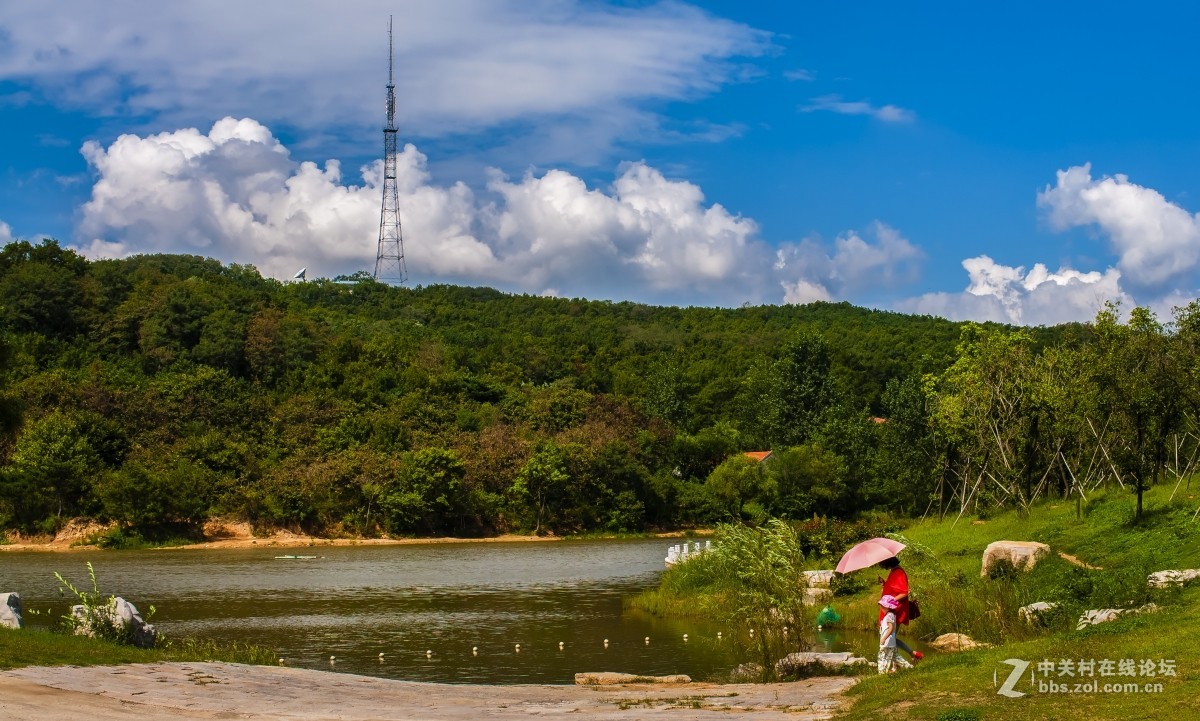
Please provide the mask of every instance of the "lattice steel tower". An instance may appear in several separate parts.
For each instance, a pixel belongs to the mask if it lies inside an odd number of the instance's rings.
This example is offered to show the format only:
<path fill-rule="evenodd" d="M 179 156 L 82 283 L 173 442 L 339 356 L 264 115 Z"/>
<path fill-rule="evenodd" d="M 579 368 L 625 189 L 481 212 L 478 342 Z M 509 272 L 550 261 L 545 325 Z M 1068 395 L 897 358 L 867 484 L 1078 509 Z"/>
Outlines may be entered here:
<path fill-rule="evenodd" d="M 397 155 L 397 130 L 395 118 L 395 86 L 393 81 L 392 30 L 392 19 L 389 15 L 389 81 L 387 87 L 386 112 L 386 125 L 384 129 L 384 177 L 380 227 L 374 279 L 381 282 L 405 283 L 407 278 L 398 205 L 398 194 L 396 177 Z"/>

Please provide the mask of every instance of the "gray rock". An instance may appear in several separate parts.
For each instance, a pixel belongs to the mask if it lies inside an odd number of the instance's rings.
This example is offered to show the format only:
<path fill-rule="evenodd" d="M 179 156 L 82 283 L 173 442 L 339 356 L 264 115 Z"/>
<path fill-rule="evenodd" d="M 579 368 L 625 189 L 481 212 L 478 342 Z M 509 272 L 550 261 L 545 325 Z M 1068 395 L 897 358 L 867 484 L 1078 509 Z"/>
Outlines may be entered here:
<path fill-rule="evenodd" d="M 803 603 L 810 606 L 821 605 L 833 597 L 833 593 L 829 588 L 811 587 L 803 589 Z"/>
<path fill-rule="evenodd" d="M 823 670 L 837 670 L 848 667 L 863 664 L 869 664 L 873 662 L 863 657 L 858 657 L 849 652 L 798 652 L 787 655 L 775 663 L 775 673 L 780 676 L 787 676 L 796 674 L 805 675 L 818 675 Z"/>
<path fill-rule="evenodd" d="M 114 597 L 109 607 L 99 611 L 100 618 L 94 621 L 110 625 L 119 633 L 125 636 L 131 644 L 141 648 L 153 648 L 157 641 L 157 629 L 143 619 L 135 606 L 121 597 Z M 83 605 L 72 606 L 71 614 L 75 621 L 75 634 L 93 637 L 97 636 L 97 629 L 93 628 L 94 619 L 89 618 Z"/>
<path fill-rule="evenodd" d="M 8 593 L 0 593 L 0 627 L 5 627 L 15 629 L 19 629 L 23 628 L 22 608 L 20 594 L 12 591 Z"/>
<path fill-rule="evenodd" d="M 763 666 L 753 663 L 743 663 L 734 668 L 731 672 L 729 679 L 731 683 L 755 683 L 761 681 L 763 674 Z"/>
<path fill-rule="evenodd" d="M 805 578 L 807 587 L 812 588 L 829 588 L 835 572 L 831 570 L 810 570 L 801 572 Z"/>
<path fill-rule="evenodd" d="M 1187 569 L 1185 570 L 1167 570 L 1151 573 L 1148 577 L 1148 586 L 1156 588 L 1164 588 L 1174 586 L 1182 586 L 1187 584 L 1196 579 L 1200 579 L 1200 569 Z"/>
<path fill-rule="evenodd" d="M 1156 612 L 1158 608 L 1157 604 L 1150 603 L 1137 608 L 1123 609 L 1097 609 L 1089 610 L 1080 616 L 1077 625 L 1077 630 L 1081 630 L 1088 626 L 1113 621 L 1124 615 Z"/>
<path fill-rule="evenodd" d="M 1058 607 L 1058 604 L 1053 602 L 1036 602 L 1019 608 L 1019 617 L 1025 622 L 1030 624 L 1042 622 L 1048 614 Z"/>
<path fill-rule="evenodd" d="M 990 568 L 998 560 L 1007 560 L 1018 570 L 1031 570 L 1039 560 L 1049 554 L 1050 548 L 1047 544 L 1036 542 L 1012 541 L 996 541 L 987 546 L 983 554 L 981 576 L 987 576 Z"/>

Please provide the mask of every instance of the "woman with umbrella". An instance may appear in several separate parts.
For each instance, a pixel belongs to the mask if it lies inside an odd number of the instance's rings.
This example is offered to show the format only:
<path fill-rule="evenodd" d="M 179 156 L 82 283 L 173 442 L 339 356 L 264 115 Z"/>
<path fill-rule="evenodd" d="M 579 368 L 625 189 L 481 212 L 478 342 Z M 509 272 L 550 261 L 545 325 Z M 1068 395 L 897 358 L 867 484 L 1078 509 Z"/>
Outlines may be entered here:
<path fill-rule="evenodd" d="M 891 596 L 899 603 L 894 610 L 897 624 L 906 625 L 915 615 L 912 610 L 907 574 L 900 565 L 897 554 L 905 548 L 904 544 L 885 538 L 873 538 L 858 544 L 845 553 L 835 570 L 840 573 L 847 573 L 874 565 L 890 571 L 886 580 L 881 579 L 881 596 Z M 922 653 L 914 650 L 897 637 L 896 648 L 912 656 L 914 664 L 924 658 Z M 886 609 L 881 608 L 879 619 L 881 623 L 887 613 Z"/>

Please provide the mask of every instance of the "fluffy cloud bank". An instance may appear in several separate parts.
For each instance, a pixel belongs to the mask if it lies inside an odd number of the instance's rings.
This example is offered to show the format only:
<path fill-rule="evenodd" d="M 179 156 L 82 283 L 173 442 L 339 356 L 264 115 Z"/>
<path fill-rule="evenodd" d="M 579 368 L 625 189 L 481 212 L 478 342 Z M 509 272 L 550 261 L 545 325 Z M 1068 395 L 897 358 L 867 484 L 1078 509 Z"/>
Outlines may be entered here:
<path fill-rule="evenodd" d="M 1158 191 L 1132 183 L 1122 174 L 1093 180 L 1090 163 L 1057 172 L 1057 185 L 1045 188 L 1038 196 L 1038 205 L 1047 212 L 1050 223 L 1059 230 L 1084 226 L 1097 227 L 1109 240 L 1112 250 L 1118 257 L 1117 266 L 1128 281 L 1140 287 L 1153 288 L 1193 278 L 1200 263 L 1200 216 L 1191 214 L 1179 206 L 1166 200 Z"/>
<path fill-rule="evenodd" d="M 965 259 L 962 264 L 969 276 L 969 286 L 964 293 L 931 293 L 900 302 L 897 307 L 906 312 L 935 315 L 957 320 L 984 320 L 1023 325 L 1047 325 L 1092 319 L 1107 300 L 1119 301 L 1128 306 L 1133 300 L 1120 287 L 1121 272 L 1111 268 L 1103 272 L 1081 272 L 1068 268 L 1061 268 L 1056 272 L 1050 272 L 1044 264 L 1037 263 L 1027 272 L 1023 266 L 1008 266 L 997 263 L 987 255 Z"/>
<path fill-rule="evenodd" d="M 1023 266 L 1005 266 L 984 255 L 962 261 L 970 282 L 963 293 L 930 293 L 897 303 L 900 310 L 961 319 L 989 320 L 1030 325 L 1052 324 L 1093 318 L 1106 301 L 1117 301 L 1127 308 L 1136 305 L 1148 306 L 1162 318 L 1170 318 L 1174 307 L 1184 305 L 1196 297 L 1196 281 L 1200 266 L 1200 214 L 1195 215 L 1167 200 L 1159 191 L 1132 183 L 1125 174 L 1093 179 L 1090 163 L 1058 171 L 1055 186 L 1047 186 L 1037 194 L 1037 203 L 1053 229 L 1060 231 L 1081 227 L 1093 229 L 1117 261 L 1104 271 L 1083 272 L 1064 266 L 1054 273 L 1038 262 L 1027 272 Z"/>
<path fill-rule="evenodd" d="M 624 163 L 609 187 L 590 187 L 574 174 L 559 169 L 512 179 L 494 170 L 484 189 L 434 183 L 419 150 L 408 144 L 398 158 L 397 177 L 407 263 L 414 283 L 445 282 L 490 285 L 511 291 L 661 303 L 729 306 L 744 303 L 794 303 L 845 299 L 947 317 L 1039 325 L 1090 319 L 1106 300 L 1148 304 L 1164 315 L 1195 294 L 1169 283 L 1190 278 L 1200 260 L 1189 260 L 1197 220 L 1156 193 L 1120 178 L 1091 180 L 1086 167 L 1060 172 L 1058 186 L 1038 195 L 1056 228 L 1088 220 L 1109 236 L 1118 264 L 1103 271 L 1001 265 L 985 254 L 963 260 L 968 286 L 960 293 L 931 293 L 893 303 L 889 299 L 917 280 L 923 252 L 895 229 L 878 221 L 862 231 L 846 231 L 828 243 L 813 238 L 771 245 L 761 239 L 757 223 L 708 200 L 696 184 L 667 177 L 644 162 Z M 305 266 L 315 278 L 372 268 L 378 233 L 382 163 L 365 166 L 357 182 L 346 183 L 339 162 L 296 162 L 268 128 L 253 119 L 224 118 L 206 133 L 190 128 L 147 136 L 123 135 L 107 147 L 88 142 L 83 152 L 97 176 L 90 199 L 81 209 L 80 250 L 93 257 L 152 252 L 189 252 L 256 266 L 269 275 L 286 279 Z M 1125 287 L 1128 276 L 1136 274 L 1141 283 Z M 0 240 L 12 233 L 0 223 Z"/>
<path fill-rule="evenodd" d="M 784 303 L 799 303 L 846 298 L 883 289 L 892 289 L 916 280 L 921 252 L 896 230 L 880 222 L 875 222 L 866 235 L 875 239 L 872 243 L 853 231 L 839 235 L 831 250 L 812 240 L 805 240 L 798 244 L 785 244 L 776 251 L 775 270 L 783 274 Z"/>
<path fill-rule="evenodd" d="M 589 188 L 580 178 L 559 169 L 512 179 L 495 171 L 481 194 L 461 183 L 446 186 L 432 183 L 423 155 L 409 144 L 398 157 L 397 178 L 407 264 L 415 282 L 457 282 L 493 285 L 515 291 L 686 304 L 732 305 L 744 302 L 797 302 L 836 297 L 911 279 L 920 252 L 894 230 L 878 223 L 865 234 L 845 233 L 830 248 L 811 240 L 772 249 L 759 238 L 757 224 L 705 199 L 698 185 L 668 178 L 643 162 L 623 164 L 609 189 Z M 257 266 L 268 275 L 286 279 L 303 266 L 313 275 L 331 276 L 372 267 L 377 242 L 381 191 L 381 162 L 364 168 L 359 184 L 344 184 L 339 163 L 297 163 L 266 127 L 254 120 L 225 118 L 205 133 L 191 128 L 148 136 L 123 135 L 106 148 L 90 142 L 82 150 L 97 176 L 90 200 L 81 207 L 81 251 L 93 257 L 153 252 L 189 252 Z"/>

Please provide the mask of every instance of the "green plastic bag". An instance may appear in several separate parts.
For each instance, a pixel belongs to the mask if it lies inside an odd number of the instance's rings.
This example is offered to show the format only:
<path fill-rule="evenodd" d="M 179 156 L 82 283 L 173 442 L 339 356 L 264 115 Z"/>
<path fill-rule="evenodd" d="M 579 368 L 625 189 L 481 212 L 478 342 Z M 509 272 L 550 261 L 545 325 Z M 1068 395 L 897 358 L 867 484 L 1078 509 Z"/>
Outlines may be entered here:
<path fill-rule="evenodd" d="M 841 618 L 832 605 L 828 605 L 821 610 L 817 616 L 816 622 L 818 626 L 826 627 L 834 625 L 840 622 Z"/>

